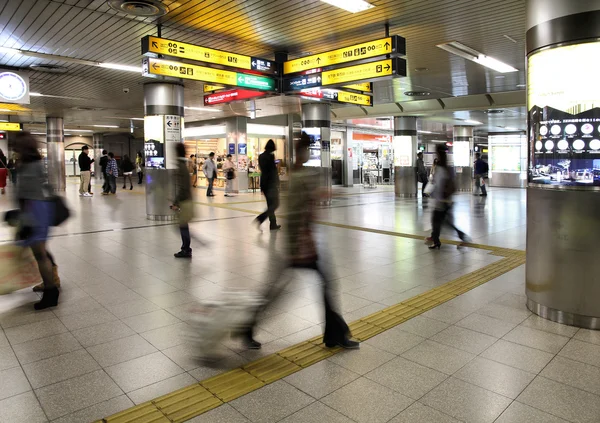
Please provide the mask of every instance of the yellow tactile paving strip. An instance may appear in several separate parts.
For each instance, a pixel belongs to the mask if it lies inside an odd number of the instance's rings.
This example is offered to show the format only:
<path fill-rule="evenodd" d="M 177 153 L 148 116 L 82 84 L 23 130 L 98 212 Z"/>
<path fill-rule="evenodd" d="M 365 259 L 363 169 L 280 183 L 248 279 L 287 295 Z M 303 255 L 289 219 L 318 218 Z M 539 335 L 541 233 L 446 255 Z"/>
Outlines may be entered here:
<path fill-rule="evenodd" d="M 318 336 L 237 368 L 116 414 L 96 423 L 142 423 L 183 422 L 285 377 L 338 353 L 342 348 L 326 348 L 322 342 L 322 336 Z M 354 339 L 362 342 L 452 299 L 505 273 L 525 263 L 525 252 L 490 246 L 471 244 L 470 246 L 487 250 L 503 259 L 416 296 L 372 314 L 349 324 Z M 389 233 L 391 235 L 420 239 L 417 235 Z M 334 226 L 355 229 L 344 225 L 330 224 Z M 446 240 L 446 243 L 459 243 Z M 375 231 L 380 234 L 386 231 Z"/>

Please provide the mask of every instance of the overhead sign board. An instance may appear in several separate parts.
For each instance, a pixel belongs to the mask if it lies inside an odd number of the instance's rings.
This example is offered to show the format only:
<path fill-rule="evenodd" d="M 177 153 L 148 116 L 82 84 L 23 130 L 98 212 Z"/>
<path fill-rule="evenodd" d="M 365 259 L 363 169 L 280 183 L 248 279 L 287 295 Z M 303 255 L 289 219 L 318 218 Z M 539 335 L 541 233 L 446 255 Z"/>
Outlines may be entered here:
<path fill-rule="evenodd" d="M 291 74 L 317 68 L 332 66 L 359 60 L 387 55 L 406 55 L 405 38 L 396 35 L 372 41 L 354 45 L 318 54 L 308 56 L 284 62 L 284 74 Z"/>
<path fill-rule="evenodd" d="M 284 85 L 284 90 L 289 91 L 294 91 L 317 87 L 321 86 L 321 72 L 309 75 L 303 75 L 286 79 Z"/>
<path fill-rule="evenodd" d="M 321 72 L 322 86 L 333 85 L 337 85 L 357 81 L 374 79 L 389 76 L 406 76 L 406 63 L 404 59 L 395 58 L 397 59 L 388 59 L 352 66 L 340 68 L 329 71 Z"/>
<path fill-rule="evenodd" d="M 188 79 L 205 82 L 213 84 L 221 84 L 268 91 L 272 91 L 276 89 L 275 79 L 268 77 L 256 75 L 252 75 L 236 72 L 178 62 L 152 58 L 143 58 L 143 76 L 164 76 Z"/>
<path fill-rule="evenodd" d="M 203 90 L 205 93 L 210 92 L 212 92 L 224 89 L 226 88 L 223 86 L 218 85 L 204 84 L 203 89 Z"/>
<path fill-rule="evenodd" d="M 299 94 L 304 97 L 322 99 L 340 103 L 346 103 L 364 106 L 373 106 L 373 98 L 372 96 L 339 90 L 333 89 L 310 88 L 302 90 Z"/>
<path fill-rule="evenodd" d="M 21 123 L 1 122 L 0 123 L 0 131 L 21 131 L 22 129 L 22 125 Z"/>
<path fill-rule="evenodd" d="M 152 36 L 147 36 L 142 39 L 142 54 L 145 55 L 149 54 L 164 55 L 225 66 L 256 71 L 267 74 L 277 74 L 276 65 L 274 61 L 208 48 L 200 46 Z"/>
<path fill-rule="evenodd" d="M 265 92 L 256 91 L 241 89 L 236 89 L 234 90 L 224 91 L 217 93 L 206 95 L 204 97 L 204 102 L 205 106 L 220 104 L 249 99 L 264 96 Z"/>
<path fill-rule="evenodd" d="M 373 91 L 372 84 L 371 82 L 365 82 L 367 83 L 362 83 L 347 85 L 344 86 L 344 88 L 365 92 L 371 92 Z"/>

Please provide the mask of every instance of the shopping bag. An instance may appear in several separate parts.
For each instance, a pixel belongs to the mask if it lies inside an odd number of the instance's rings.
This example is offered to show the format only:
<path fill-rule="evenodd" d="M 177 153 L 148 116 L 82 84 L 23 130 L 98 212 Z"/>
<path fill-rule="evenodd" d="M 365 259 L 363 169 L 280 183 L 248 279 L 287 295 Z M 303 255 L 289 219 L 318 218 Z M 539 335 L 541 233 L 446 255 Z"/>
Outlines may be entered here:
<path fill-rule="evenodd" d="M 13 244 L 7 244 L 5 245 L 0 245 L 0 295 L 4 295 L 36 284 L 40 282 L 41 278 L 37 264 L 30 248 L 18 246 Z"/>
<path fill-rule="evenodd" d="M 485 187 L 485 180 L 482 176 L 480 179 L 480 185 L 481 187 Z"/>
<path fill-rule="evenodd" d="M 429 195 L 432 194 L 435 188 L 435 187 L 434 183 L 430 182 L 432 183 L 427 184 L 424 191 L 423 190 L 423 194 Z"/>

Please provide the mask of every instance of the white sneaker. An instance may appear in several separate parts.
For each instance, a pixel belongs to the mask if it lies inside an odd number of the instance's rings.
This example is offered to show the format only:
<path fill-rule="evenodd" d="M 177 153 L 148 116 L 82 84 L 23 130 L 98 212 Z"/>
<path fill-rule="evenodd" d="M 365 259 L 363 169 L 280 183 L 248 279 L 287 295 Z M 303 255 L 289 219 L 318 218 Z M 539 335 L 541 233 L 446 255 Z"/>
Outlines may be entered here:
<path fill-rule="evenodd" d="M 82 197 L 85 195 L 83 193 L 79 193 L 79 196 Z"/>
<path fill-rule="evenodd" d="M 83 194 L 84 197 L 90 197 L 94 196 L 90 194 L 86 192 L 86 193 Z"/>

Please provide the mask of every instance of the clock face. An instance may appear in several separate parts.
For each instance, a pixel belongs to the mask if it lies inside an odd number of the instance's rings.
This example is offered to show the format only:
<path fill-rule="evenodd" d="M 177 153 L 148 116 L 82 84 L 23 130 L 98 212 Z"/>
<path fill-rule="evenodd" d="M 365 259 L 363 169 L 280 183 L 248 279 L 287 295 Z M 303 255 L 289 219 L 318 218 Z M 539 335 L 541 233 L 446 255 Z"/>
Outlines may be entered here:
<path fill-rule="evenodd" d="M 27 86 L 23 78 L 16 74 L 11 72 L 2 72 L 0 75 L 0 96 L 8 100 L 16 101 L 24 97 L 27 91 Z"/>

